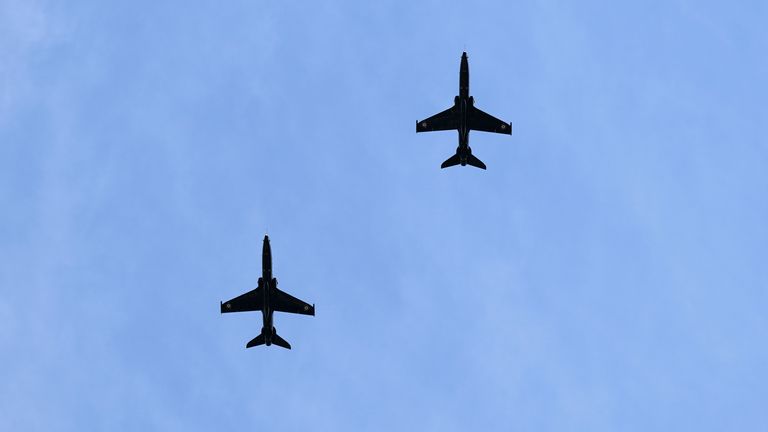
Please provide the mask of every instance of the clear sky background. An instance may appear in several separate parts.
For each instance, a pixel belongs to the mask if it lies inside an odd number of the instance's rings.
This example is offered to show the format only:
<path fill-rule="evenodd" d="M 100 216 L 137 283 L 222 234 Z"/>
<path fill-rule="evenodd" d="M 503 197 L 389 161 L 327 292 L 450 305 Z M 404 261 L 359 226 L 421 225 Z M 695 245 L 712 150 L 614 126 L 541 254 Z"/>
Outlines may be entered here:
<path fill-rule="evenodd" d="M 768 431 L 768 265 L 768 138 L 768 31 L 768 7 L 761 1 L 536 2 L 366 1 L 82 1 L 0 0 L 0 429 L 5 431 L 416 430 L 439 431 Z M 414 122 L 449 107 L 458 91 L 459 58 L 465 49 L 469 56 L 472 93 L 479 108 L 513 123 L 512 137 L 472 132 L 469 144 L 489 169 L 438 168 L 458 145 L 455 131 L 416 135 Z M 220 315 L 218 303 L 254 288 L 260 274 L 261 240 L 267 230 L 272 238 L 274 270 L 283 290 L 317 305 L 317 317 L 275 314 L 276 329 L 294 348 L 244 347 L 261 329 L 260 313 Z"/>

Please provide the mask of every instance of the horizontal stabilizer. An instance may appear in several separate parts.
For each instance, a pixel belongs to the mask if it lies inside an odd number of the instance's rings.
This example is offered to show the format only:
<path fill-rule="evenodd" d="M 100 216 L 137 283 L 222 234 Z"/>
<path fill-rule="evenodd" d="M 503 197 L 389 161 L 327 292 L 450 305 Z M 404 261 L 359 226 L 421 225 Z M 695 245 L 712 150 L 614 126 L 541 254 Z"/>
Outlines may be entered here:
<path fill-rule="evenodd" d="M 249 348 L 265 344 L 265 338 L 263 334 L 260 334 L 260 335 L 250 341 L 246 346 L 246 348 Z"/>
<path fill-rule="evenodd" d="M 273 329 L 272 342 L 274 344 L 290 350 L 291 348 L 290 344 L 278 335 L 277 334 Z"/>
<path fill-rule="evenodd" d="M 445 168 L 453 166 L 460 164 L 460 157 L 457 153 L 455 155 L 449 158 L 441 164 L 441 168 Z"/>
<path fill-rule="evenodd" d="M 486 165 L 480 160 L 474 156 L 470 154 L 467 159 L 467 164 L 484 170 L 486 169 Z"/>

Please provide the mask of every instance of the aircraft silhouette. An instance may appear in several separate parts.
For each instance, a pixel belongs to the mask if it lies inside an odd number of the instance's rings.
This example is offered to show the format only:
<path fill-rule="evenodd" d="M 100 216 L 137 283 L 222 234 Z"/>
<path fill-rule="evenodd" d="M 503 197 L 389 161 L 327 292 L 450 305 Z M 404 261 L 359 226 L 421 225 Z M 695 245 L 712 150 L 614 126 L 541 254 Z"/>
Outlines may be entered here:
<path fill-rule="evenodd" d="M 268 346 L 272 344 L 291 349 L 290 344 L 278 335 L 273 325 L 273 315 L 274 311 L 310 315 L 315 315 L 315 307 L 282 291 L 277 288 L 277 279 L 272 277 L 272 261 L 269 237 L 265 235 L 263 242 L 262 264 L 263 274 L 258 280 L 257 288 L 221 304 L 221 313 L 252 311 L 262 311 L 263 317 L 263 326 L 260 335 L 248 342 L 246 348 L 264 344 Z"/>
<path fill-rule="evenodd" d="M 469 95 L 469 69 L 466 51 L 461 56 L 459 95 L 454 98 L 454 105 L 446 110 L 416 123 L 416 132 L 423 132 L 449 130 L 458 130 L 459 142 L 455 155 L 443 162 L 440 168 L 445 168 L 457 165 L 469 165 L 486 170 L 486 165 L 476 157 L 472 155 L 472 151 L 468 144 L 470 130 L 484 131 L 511 135 L 512 128 L 511 123 L 506 123 L 474 107 L 474 98 Z"/>

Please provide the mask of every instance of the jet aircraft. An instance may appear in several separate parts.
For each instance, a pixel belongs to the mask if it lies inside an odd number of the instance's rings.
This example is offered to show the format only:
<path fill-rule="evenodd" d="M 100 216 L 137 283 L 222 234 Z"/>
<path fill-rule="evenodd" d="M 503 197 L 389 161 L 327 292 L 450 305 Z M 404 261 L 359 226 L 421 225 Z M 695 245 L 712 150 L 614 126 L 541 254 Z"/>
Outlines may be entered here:
<path fill-rule="evenodd" d="M 278 335 L 273 325 L 273 315 L 274 311 L 310 315 L 315 315 L 315 307 L 282 291 L 277 288 L 277 279 L 272 277 L 272 262 L 269 236 L 265 235 L 263 242 L 262 264 L 263 274 L 258 280 L 257 288 L 221 304 L 221 313 L 252 311 L 262 311 L 263 317 L 263 325 L 261 334 L 247 343 L 246 348 L 264 344 L 268 346 L 272 344 L 291 349 L 290 344 Z"/>
<path fill-rule="evenodd" d="M 474 98 L 469 95 L 469 71 L 467 55 L 465 51 L 461 56 L 460 72 L 459 95 L 454 98 L 454 105 L 444 111 L 416 123 L 416 132 L 422 132 L 452 130 L 458 130 L 459 145 L 454 155 L 442 163 L 441 168 L 445 168 L 457 165 L 465 166 L 468 164 L 477 168 L 486 169 L 486 165 L 476 157 L 472 155 L 472 151 L 468 144 L 470 130 L 490 132 L 511 135 L 512 128 L 511 123 L 506 123 L 474 107 Z"/>

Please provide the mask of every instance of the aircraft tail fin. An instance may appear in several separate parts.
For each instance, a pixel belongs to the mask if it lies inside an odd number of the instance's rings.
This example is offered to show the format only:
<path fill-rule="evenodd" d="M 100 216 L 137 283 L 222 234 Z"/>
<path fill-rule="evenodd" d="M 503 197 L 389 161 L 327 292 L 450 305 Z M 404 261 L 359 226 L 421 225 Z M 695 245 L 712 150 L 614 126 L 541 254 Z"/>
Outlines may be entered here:
<path fill-rule="evenodd" d="M 457 153 L 443 162 L 441 165 L 441 169 L 453 166 L 460 164 L 460 157 L 458 153 Z"/>
<path fill-rule="evenodd" d="M 273 331 L 272 339 L 272 343 L 274 344 L 290 350 L 291 349 L 291 345 L 277 334 L 276 331 Z"/>
<path fill-rule="evenodd" d="M 476 157 L 470 154 L 467 159 L 467 164 L 484 170 L 486 169 L 486 165 L 480 160 Z"/>
<path fill-rule="evenodd" d="M 262 333 L 247 343 L 246 348 L 249 348 L 265 344 L 265 338 L 263 333 Z"/>

